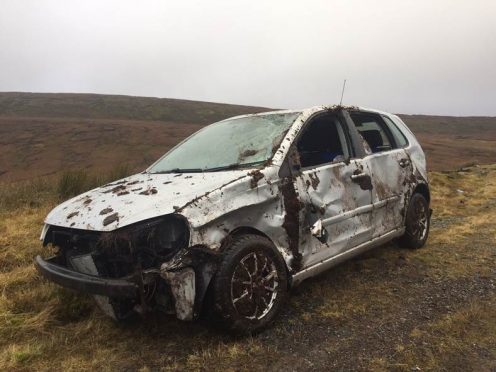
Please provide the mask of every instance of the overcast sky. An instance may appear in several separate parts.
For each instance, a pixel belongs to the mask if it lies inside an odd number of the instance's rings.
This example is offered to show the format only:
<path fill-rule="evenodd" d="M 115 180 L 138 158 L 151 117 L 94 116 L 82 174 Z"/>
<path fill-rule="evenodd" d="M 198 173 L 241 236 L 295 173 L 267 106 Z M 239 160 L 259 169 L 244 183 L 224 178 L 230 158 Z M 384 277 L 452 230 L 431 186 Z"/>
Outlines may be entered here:
<path fill-rule="evenodd" d="M 284 108 L 297 108 L 326 103 L 339 103 L 343 79 L 348 79 L 343 103 L 379 108 L 392 112 L 464 115 L 496 115 L 496 1 L 492 0 L 385 0 L 299 1 L 277 0 L 205 0 L 201 1 L 181 0 L 146 1 L 74 0 L 0 0 L 0 91 L 69 92 L 89 92 L 179 98 Z"/>

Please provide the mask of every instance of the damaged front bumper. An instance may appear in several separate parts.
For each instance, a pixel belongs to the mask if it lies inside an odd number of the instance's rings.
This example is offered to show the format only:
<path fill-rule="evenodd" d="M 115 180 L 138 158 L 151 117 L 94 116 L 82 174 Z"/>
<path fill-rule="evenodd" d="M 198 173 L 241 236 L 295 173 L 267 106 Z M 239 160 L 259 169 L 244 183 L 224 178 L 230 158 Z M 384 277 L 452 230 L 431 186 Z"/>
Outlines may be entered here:
<path fill-rule="evenodd" d="M 35 263 L 36 267 L 41 274 L 48 279 L 64 287 L 76 290 L 82 292 L 95 295 L 100 295 L 113 298 L 124 298 L 133 299 L 139 297 L 139 285 L 134 275 L 121 279 L 105 278 L 72 270 L 57 264 L 57 257 L 52 257 L 45 260 L 39 255 L 35 257 Z"/>
<path fill-rule="evenodd" d="M 180 320 L 193 320 L 198 317 L 210 281 L 216 270 L 216 264 L 211 254 L 205 252 L 193 250 L 179 255 L 176 259 L 163 264 L 160 269 L 147 270 L 143 271 L 139 270 L 132 274 L 121 278 L 108 278 L 100 275 L 95 265 L 91 254 L 73 256 L 65 263 L 61 261 L 59 255 L 44 260 L 40 255 L 35 258 L 35 265 L 38 271 L 47 279 L 64 287 L 94 296 L 100 308 L 107 314 L 116 319 L 120 318 L 111 304 L 118 300 L 129 301 L 134 304 L 134 311 L 143 314 L 149 310 L 157 307 L 168 312 L 172 310 Z"/>

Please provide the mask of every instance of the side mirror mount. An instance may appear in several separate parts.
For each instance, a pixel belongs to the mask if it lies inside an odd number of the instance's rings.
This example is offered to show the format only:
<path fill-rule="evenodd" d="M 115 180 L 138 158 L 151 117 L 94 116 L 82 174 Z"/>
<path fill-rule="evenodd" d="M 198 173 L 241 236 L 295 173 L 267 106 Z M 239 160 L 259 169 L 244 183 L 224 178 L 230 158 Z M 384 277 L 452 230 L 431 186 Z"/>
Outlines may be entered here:
<path fill-rule="evenodd" d="M 301 166 L 300 157 L 298 152 L 296 148 L 293 147 L 290 152 L 289 159 L 289 163 L 292 171 L 297 172 L 298 172 L 301 170 Z"/>

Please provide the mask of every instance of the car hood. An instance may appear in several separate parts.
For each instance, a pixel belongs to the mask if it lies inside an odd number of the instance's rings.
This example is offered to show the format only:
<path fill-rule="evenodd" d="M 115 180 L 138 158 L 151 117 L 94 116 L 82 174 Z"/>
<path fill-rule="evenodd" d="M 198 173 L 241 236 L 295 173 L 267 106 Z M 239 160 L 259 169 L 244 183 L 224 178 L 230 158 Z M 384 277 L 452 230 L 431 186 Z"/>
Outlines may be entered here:
<path fill-rule="evenodd" d="M 50 212 L 45 220 L 45 224 L 86 230 L 111 231 L 147 219 L 181 211 L 192 204 L 199 198 L 211 192 L 236 181 L 248 177 L 249 170 L 238 170 L 236 171 L 174 174 L 154 174 L 142 173 L 99 187 L 69 200 L 59 205 Z"/>

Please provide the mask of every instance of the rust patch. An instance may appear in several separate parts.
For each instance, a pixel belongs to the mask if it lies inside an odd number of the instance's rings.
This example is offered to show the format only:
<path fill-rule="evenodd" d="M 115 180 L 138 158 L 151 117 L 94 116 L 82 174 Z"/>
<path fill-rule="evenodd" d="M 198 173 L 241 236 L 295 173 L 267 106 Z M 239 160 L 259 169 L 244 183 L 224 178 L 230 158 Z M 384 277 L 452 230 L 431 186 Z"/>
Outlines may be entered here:
<path fill-rule="evenodd" d="M 105 188 L 114 186 L 121 185 L 125 184 L 127 181 L 128 180 L 125 180 L 117 182 L 107 184 L 103 186 Z"/>
<path fill-rule="evenodd" d="M 250 182 L 250 186 L 252 189 L 257 187 L 258 183 L 258 181 L 264 177 L 263 173 L 259 170 L 255 170 L 249 173 L 248 173 L 252 178 Z"/>
<path fill-rule="evenodd" d="M 376 192 L 379 199 L 379 200 L 383 200 L 387 198 L 391 193 L 389 189 L 390 188 L 386 188 L 386 185 L 380 182 L 377 182 L 376 185 Z"/>
<path fill-rule="evenodd" d="M 76 216 L 80 213 L 78 211 L 74 211 L 76 212 L 73 212 L 67 215 L 67 219 L 71 219 L 71 218 Z"/>
<path fill-rule="evenodd" d="M 117 194 L 125 190 L 126 190 L 126 186 L 122 185 L 118 185 L 109 190 L 102 192 L 105 193 L 112 193 Z"/>
<path fill-rule="evenodd" d="M 139 194 L 143 195 L 147 195 L 156 194 L 158 192 L 156 188 L 154 187 L 150 188 L 149 188 L 139 193 Z"/>
<path fill-rule="evenodd" d="M 102 215 L 103 215 L 113 212 L 113 209 L 111 208 L 106 208 L 102 210 L 101 210 L 99 214 Z"/>
<path fill-rule="evenodd" d="M 119 217 L 117 212 L 106 217 L 103 221 L 103 226 L 106 226 L 114 222 L 119 221 Z"/>
<path fill-rule="evenodd" d="M 292 268 L 295 273 L 300 270 L 302 263 L 302 256 L 299 250 L 299 232 L 300 222 L 299 213 L 302 207 L 297 194 L 293 183 L 291 179 L 286 179 L 284 183 L 280 187 L 286 212 L 282 226 L 285 230 L 287 234 L 290 251 L 292 252 L 293 256 Z"/>

